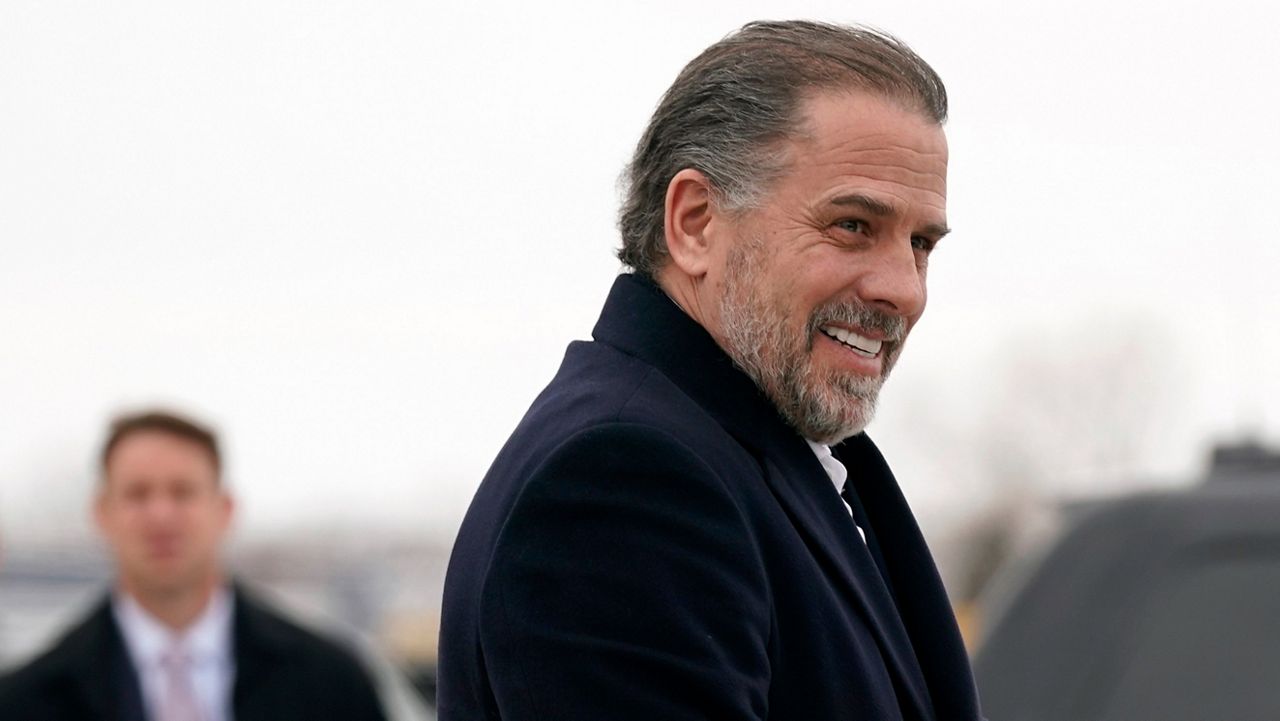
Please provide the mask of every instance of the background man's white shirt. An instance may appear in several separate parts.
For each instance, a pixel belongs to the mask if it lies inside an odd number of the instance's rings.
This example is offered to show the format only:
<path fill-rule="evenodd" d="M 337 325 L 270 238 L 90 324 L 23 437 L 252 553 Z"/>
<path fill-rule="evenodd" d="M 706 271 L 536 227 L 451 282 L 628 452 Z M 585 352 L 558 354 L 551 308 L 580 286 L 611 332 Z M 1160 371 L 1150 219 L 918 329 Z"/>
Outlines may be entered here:
<path fill-rule="evenodd" d="M 231 721 L 230 704 L 234 671 L 234 658 L 232 652 L 232 595 L 224 588 L 218 588 L 206 608 L 188 628 L 176 633 L 149 613 L 128 594 L 119 591 L 115 594 L 112 610 L 139 679 L 144 703 L 150 718 L 157 718 L 168 690 L 167 672 L 162 664 L 162 658 L 173 648 L 180 645 L 192 660 L 188 670 L 195 698 L 204 721 Z"/>

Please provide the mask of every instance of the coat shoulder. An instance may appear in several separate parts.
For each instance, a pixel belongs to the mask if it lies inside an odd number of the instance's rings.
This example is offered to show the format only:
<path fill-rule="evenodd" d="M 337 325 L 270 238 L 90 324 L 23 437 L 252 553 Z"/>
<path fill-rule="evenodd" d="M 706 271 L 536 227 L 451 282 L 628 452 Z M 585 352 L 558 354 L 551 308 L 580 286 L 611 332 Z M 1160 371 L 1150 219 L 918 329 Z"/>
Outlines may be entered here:
<path fill-rule="evenodd" d="M 258 654 L 266 653 L 289 658 L 291 663 L 303 664 L 334 673 L 350 674 L 362 678 L 367 677 L 353 644 L 337 636 L 305 626 L 239 586 L 236 593 L 237 616 L 236 625 L 236 641 L 239 652 Z"/>
<path fill-rule="evenodd" d="M 104 599 L 84 617 L 58 637 L 48 648 L 21 665 L 0 674 L 0 719 L 10 720 L 60 718 L 58 709 L 62 708 L 73 699 L 95 659 L 102 659 L 108 652 L 107 640 L 111 635 L 109 606 Z"/>
<path fill-rule="evenodd" d="M 374 679 L 354 645 L 329 634 L 306 627 L 237 585 L 233 635 L 237 667 L 236 710 L 247 718 L 284 718 L 307 709 L 312 718 L 366 720 L 384 719 L 384 711 Z"/>

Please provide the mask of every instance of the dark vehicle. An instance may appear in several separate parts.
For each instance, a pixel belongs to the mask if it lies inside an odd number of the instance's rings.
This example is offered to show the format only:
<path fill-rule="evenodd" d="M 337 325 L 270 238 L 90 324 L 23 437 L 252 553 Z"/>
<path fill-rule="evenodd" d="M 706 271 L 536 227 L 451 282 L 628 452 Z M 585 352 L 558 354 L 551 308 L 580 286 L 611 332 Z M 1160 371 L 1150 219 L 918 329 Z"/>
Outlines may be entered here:
<path fill-rule="evenodd" d="M 1253 444 L 1217 450 L 1207 482 L 1183 491 L 1145 494 L 1102 503 L 1081 512 L 1061 539 L 1012 594 L 977 654 L 975 668 L 985 714 L 994 721 L 1274 721 L 1280 718 L 1280 456 Z"/>

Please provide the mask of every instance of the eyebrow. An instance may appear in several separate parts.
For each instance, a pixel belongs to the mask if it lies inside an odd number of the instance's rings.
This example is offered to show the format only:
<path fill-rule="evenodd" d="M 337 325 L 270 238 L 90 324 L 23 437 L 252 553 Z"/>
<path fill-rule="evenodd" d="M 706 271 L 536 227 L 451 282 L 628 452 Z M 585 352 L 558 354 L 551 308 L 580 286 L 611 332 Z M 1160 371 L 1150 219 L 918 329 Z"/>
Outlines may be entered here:
<path fill-rule="evenodd" d="M 894 216 L 897 212 L 892 205 L 862 194 L 855 193 L 838 196 L 830 201 L 833 205 L 844 206 L 851 206 L 860 208 L 869 214 L 880 218 Z M 933 236 L 939 239 L 951 232 L 951 229 L 944 224 L 930 223 L 921 228 L 920 232 Z"/>

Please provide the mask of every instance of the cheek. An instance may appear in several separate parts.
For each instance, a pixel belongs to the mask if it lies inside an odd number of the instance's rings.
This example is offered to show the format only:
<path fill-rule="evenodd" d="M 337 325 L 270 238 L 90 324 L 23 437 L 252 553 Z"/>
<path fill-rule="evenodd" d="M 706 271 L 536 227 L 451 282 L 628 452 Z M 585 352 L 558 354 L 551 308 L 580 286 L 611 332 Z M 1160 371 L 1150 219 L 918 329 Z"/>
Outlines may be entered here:
<path fill-rule="evenodd" d="M 126 539 L 139 536 L 145 532 L 148 525 L 148 516 L 142 508 L 134 507 L 119 508 L 109 516 L 104 525 L 105 530 L 110 536 Z"/>
<path fill-rule="evenodd" d="M 847 300 L 850 283 L 848 277 L 838 277 L 828 274 L 817 274 L 811 273 L 802 277 L 797 277 L 783 289 L 780 299 L 805 316 L 803 319 L 806 323 L 818 310 Z"/>
<path fill-rule="evenodd" d="M 192 520 L 192 527 L 202 537 L 213 540 L 220 538 L 228 528 L 228 516 L 218 511 L 204 512 Z"/>

